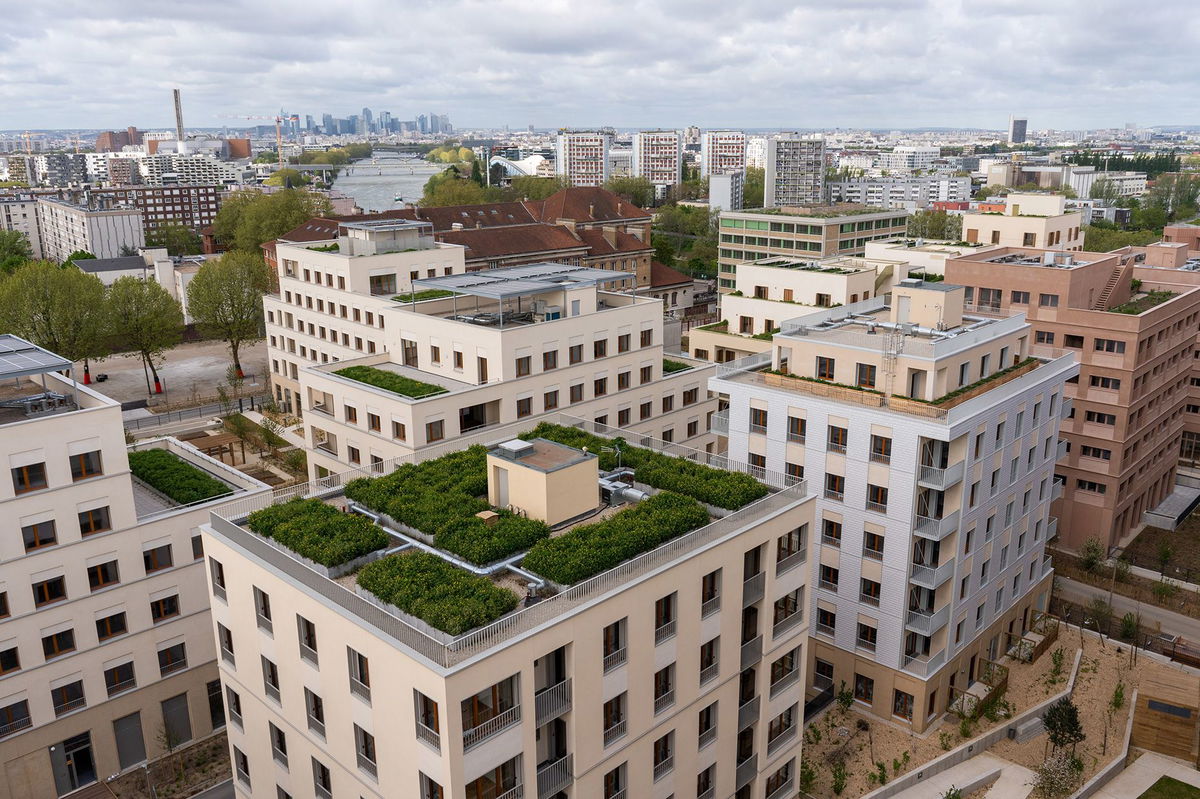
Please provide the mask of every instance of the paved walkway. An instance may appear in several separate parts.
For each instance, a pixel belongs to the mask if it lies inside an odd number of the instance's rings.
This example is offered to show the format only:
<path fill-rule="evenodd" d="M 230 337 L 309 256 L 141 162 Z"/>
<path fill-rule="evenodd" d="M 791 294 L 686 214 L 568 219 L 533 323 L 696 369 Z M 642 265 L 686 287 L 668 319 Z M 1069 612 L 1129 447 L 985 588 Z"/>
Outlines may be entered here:
<path fill-rule="evenodd" d="M 1120 619 L 1126 612 L 1141 613 L 1142 623 L 1145 627 L 1154 622 L 1159 623 L 1163 632 L 1180 635 L 1189 641 L 1200 642 L 1200 619 L 1185 615 L 1146 603 L 1142 603 L 1115 593 L 1112 597 L 1112 605 L 1115 619 Z M 1108 590 L 1081 583 L 1060 576 L 1056 578 L 1059 584 L 1058 596 L 1066 600 L 1085 607 L 1092 598 L 1098 596 L 1108 600 Z M 1079 619 L 1072 618 L 1071 625 L 1078 625 Z"/>
<path fill-rule="evenodd" d="M 895 795 L 894 799 L 929 799 L 940 796 L 952 787 L 962 788 L 991 773 L 999 771 L 1000 775 L 985 795 L 985 799 L 1027 799 L 1031 790 L 1028 784 L 1032 778 L 1032 772 L 1025 768 L 1002 759 L 986 752 L 983 752 Z"/>
<path fill-rule="evenodd" d="M 228 780 L 201 793 L 193 795 L 192 799 L 233 799 L 235 794 L 232 780 Z"/>
<path fill-rule="evenodd" d="M 1200 788 L 1200 772 L 1178 760 L 1147 751 L 1094 795 L 1094 799 L 1132 799 L 1140 796 L 1161 777 L 1166 775 L 1193 786 Z"/>

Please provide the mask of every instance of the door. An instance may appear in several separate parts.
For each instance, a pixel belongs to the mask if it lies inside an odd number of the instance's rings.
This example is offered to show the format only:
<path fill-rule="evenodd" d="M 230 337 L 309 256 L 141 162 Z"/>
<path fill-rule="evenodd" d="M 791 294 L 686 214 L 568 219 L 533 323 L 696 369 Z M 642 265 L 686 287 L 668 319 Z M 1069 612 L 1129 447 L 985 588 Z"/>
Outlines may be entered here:
<path fill-rule="evenodd" d="M 909 321 L 911 306 L 911 297 L 903 295 L 898 297 L 898 301 L 896 321 L 900 323 L 905 323 Z"/>
<path fill-rule="evenodd" d="M 500 508 L 506 508 L 509 504 L 508 470 L 497 466 L 493 466 L 493 478 L 496 489 L 496 505 Z"/>
<path fill-rule="evenodd" d="M 177 746 L 191 740 L 192 732 L 186 694 L 181 694 L 161 702 L 164 730 L 166 735 L 171 742 L 172 747 Z"/>
<path fill-rule="evenodd" d="M 56 785 L 57 794 L 61 796 L 96 781 L 96 771 L 91 748 L 89 731 L 65 740 L 56 746 L 50 747 L 50 757 Z"/>
<path fill-rule="evenodd" d="M 146 760 L 146 755 L 140 717 L 140 713 L 136 712 L 113 721 L 114 736 L 116 740 L 120 768 L 124 770 Z"/>
<path fill-rule="evenodd" d="M 974 675 L 977 656 L 973 655 L 970 659 L 969 663 L 968 678 L 968 687 L 974 680 Z"/>

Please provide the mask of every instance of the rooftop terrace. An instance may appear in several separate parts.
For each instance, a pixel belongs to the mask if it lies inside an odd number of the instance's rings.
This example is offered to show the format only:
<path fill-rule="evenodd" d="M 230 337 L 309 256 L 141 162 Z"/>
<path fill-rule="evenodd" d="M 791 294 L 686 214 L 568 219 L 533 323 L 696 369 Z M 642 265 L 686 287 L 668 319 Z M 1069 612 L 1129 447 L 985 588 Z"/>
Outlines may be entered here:
<path fill-rule="evenodd" d="M 751 209 L 743 209 L 729 213 L 777 215 L 813 218 L 833 218 L 871 214 L 889 214 L 897 216 L 908 212 L 901 210 L 892 210 L 854 203 L 840 203 L 831 205 L 809 206 L 792 206 Z"/>

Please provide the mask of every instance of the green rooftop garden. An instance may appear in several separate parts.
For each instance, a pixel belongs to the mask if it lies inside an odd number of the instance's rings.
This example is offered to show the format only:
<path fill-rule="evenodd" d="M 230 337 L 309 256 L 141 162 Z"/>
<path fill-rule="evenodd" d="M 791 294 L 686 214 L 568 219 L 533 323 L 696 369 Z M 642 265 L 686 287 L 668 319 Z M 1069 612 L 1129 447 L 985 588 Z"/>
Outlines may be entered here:
<path fill-rule="evenodd" d="M 427 300 L 438 299 L 453 296 L 454 292 L 447 290 L 435 289 L 426 290 L 397 295 L 391 298 L 393 301 L 405 303 L 416 302 Z"/>
<path fill-rule="evenodd" d="M 336 370 L 334 374 L 404 396 L 416 399 L 447 393 L 447 388 L 406 377 L 393 372 L 369 366 L 355 365 Z"/>
<path fill-rule="evenodd" d="M 795 207 L 781 207 L 750 209 L 742 209 L 732 213 L 745 213 L 816 218 L 832 218 L 870 214 L 887 213 L 888 209 L 864 206 L 840 208 L 825 206 L 804 207 L 797 206 Z"/>
<path fill-rule="evenodd" d="M 338 242 L 325 245 L 313 246 L 308 247 L 309 250 L 319 252 L 339 252 L 340 248 Z"/>
<path fill-rule="evenodd" d="M 674 360 L 663 358 L 663 370 L 664 374 L 669 374 L 693 368 L 694 365 Z"/>
<path fill-rule="evenodd" d="M 612 568 L 625 561 L 709 522 L 709 516 L 704 507 L 694 499 L 670 492 L 662 492 L 639 504 L 628 508 L 601 522 L 579 526 L 560 536 L 538 542 L 521 563 L 523 567 L 560 584 L 572 584 Z"/>
<path fill-rule="evenodd" d="M 722 320 L 722 321 L 699 327 L 696 329 L 708 331 L 726 333 L 729 325 L 728 320 Z"/>
<path fill-rule="evenodd" d="M 1029 357 L 1022 361 L 974 382 L 954 390 L 932 401 L 909 397 L 905 398 L 912 401 L 937 406 L 945 403 L 968 392 L 1004 377 L 1011 373 L 1037 361 L 1037 358 Z"/>
<path fill-rule="evenodd" d="M 717 507 L 734 510 L 769 494 L 767 487 L 746 473 L 717 469 L 682 458 L 658 453 L 648 449 L 629 445 L 622 439 L 609 439 L 590 434 L 577 428 L 542 422 L 532 430 L 521 435 L 522 439 L 543 438 L 599 455 L 601 470 L 612 470 L 618 466 L 616 453 L 602 451 L 606 448 L 620 447 L 621 464 L 635 469 L 634 480 L 658 489 L 672 491 Z"/>
<path fill-rule="evenodd" d="M 1140 296 L 1136 296 L 1124 303 L 1109 309 L 1110 312 L 1134 315 L 1139 314 L 1169 300 L 1179 295 L 1175 292 L 1164 290 L 1152 290 Z"/>
<path fill-rule="evenodd" d="M 780 333 L 781 329 L 777 327 L 767 331 L 751 336 L 753 339 L 769 341 L 773 340 L 774 335 Z"/>
<path fill-rule="evenodd" d="M 434 545 L 479 565 L 486 565 L 529 548 L 550 534 L 544 522 L 517 516 L 506 510 L 498 511 L 500 517 L 492 527 L 474 515 L 491 507 L 487 501 L 486 448 L 474 446 L 465 450 L 417 464 L 404 464 L 388 475 L 376 478 L 359 478 L 346 485 L 346 497 L 375 511 L 387 514 L 397 521 L 433 537 Z"/>
<path fill-rule="evenodd" d="M 467 572 L 430 553 L 410 552 L 384 557 L 365 566 L 357 572 L 357 584 L 384 601 L 446 633 L 458 635 L 495 620 L 516 607 L 519 599 L 513 592 L 495 585 L 487 579 Z"/>
<path fill-rule="evenodd" d="M 128 459 L 132 473 L 137 478 L 174 501 L 185 505 L 230 494 L 234 491 L 226 484 L 165 449 L 150 449 L 128 453 Z"/>
<path fill-rule="evenodd" d="M 301 556 L 327 567 L 337 566 L 385 547 L 389 540 L 385 532 L 363 516 L 344 512 L 317 499 L 296 499 L 283 503 L 272 505 L 254 512 L 248 517 L 247 527 L 255 533 L 274 540 Z"/>

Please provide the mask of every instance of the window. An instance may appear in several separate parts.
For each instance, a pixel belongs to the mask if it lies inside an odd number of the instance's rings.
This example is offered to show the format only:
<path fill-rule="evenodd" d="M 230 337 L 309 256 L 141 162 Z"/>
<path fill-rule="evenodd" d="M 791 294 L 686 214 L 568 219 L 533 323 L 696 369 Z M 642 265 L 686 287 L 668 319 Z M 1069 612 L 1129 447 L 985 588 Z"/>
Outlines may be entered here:
<path fill-rule="evenodd" d="M 277 702 L 281 700 L 279 675 L 277 664 L 266 657 L 262 655 L 261 662 L 265 693 Z"/>
<path fill-rule="evenodd" d="M 837 547 L 840 547 L 842 536 L 842 523 L 828 519 L 823 519 L 822 539 L 822 543 Z"/>
<path fill-rule="evenodd" d="M 1058 307 L 1059 301 L 1059 296 L 1056 294 L 1046 294 L 1044 293 L 1039 295 L 1039 307 Z"/>
<path fill-rule="evenodd" d="M 817 612 L 817 631 L 823 633 L 834 636 L 836 624 L 836 613 L 827 609 L 818 607 Z"/>
<path fill-rule="evenodd" d="M 673 730 L 655 741 L 653 745 L 653 776 L 656 781 L 671 772 L 673 768 Z"/>
<path fill-rule="evenodd" d="M 881 593 L 881 583 L 865 578 L 861 578 L 860 583 L 860 600 L 865 603 L 878 607 L 880 603 Z"/>
<path fill-rule="evenodd" d="M 866 509 L 886 513 L 888 500 L 888 488 L 871 484 L 867 484 L 867 492 Z"/>
<path fill-rule="evenodd" d="M 444 436 L 444 420 L 430 421 L 426 425 L 426 436 L 427 442 L 432 443 L 438 441 L 443 440 Z"/>
<path fill-rule="evenodd" d="M 1105 494 L 1107 489 L 1105 484 L 1083 479 L 1077 479 L 1076 484 L 1077 490 L 1090 492 L 1100 494 Z"/>
<path fill-rule="evenodd" d="M 1094 351 L 1121 354 L 1125 352 L 1125 341 L 1117 340 L 1098 338 L 1094 339 Z"/>
<path fill-rule="evenodd" d="M 344 406 L 345 421 L 349 424 L 357 424 L 357 409 L 351 406 L 348 405 Z"/>
<path fill-rule="evenodd" d="M 653 681 L 654 713 L 658 714 L 675 704 L 675 667 L 673 663 L 659 670 L 654 674 Z"/>
<path fill-rule="evenodd" d="M 173 565 L 172 553 L 170 544 L 166 544 L 148 550 L 144 550 L 143 557 L 145 572 L 148 574 L 161 570 L 172 567 Z"/>
<path fill-rule="evenodd" d="M 1070 348 L 1082 348 L 1084 340 L 1082 335 L 1064 334 L 1064 346 Z"/>
<path fill-rule="evenodd" d="M 50 520 L 27 525 L 21 528 L 25 551 L 27 552 L 56 544 L 56 526 L 54 520 Z"/>
<path fill-rule="evenodd" d="M 834 376 L 835 360 L 830 358 L 819 356 L 816 359 L 816 378 L 824 380 L 833 380 Z"/>
<path fill-rule="evenodd" d="M 151 610 L 153 623 L 158 623 L 165 620 L 179 615 L 180 611 L 178 594 L 160 599 L 151 602 Z"/>
<path fill-rule="evenodd" d="M 768 414 L 766 409 L 750 408 L 750 433 L 766 434 Z"/>
<path fill-rule="evenodd" d="M 313 731 L 324 737 L 325 733 L 325 723 L 322 698 L 307 688 L 304 689 L 307 722 L 308 728 Z"/>
<path fill-rule="evenodd" d="M 78 513 L 78 519 L 81 535 L 86 536 L 111 529 L 110 511 L 108 506 L 83 511 Z"/>
<path fill-rule="evenodd" d="M 657 644 L 674 637 L 676 624 L 675 612 L 676 594 L 672 593 L 657 600 L 654 607 L 655 640 Z"/>
<path fill-rule="evenodd" d="M 662 398 L 662 413 L 667 413 L 673 410 L 674 404 L 674 395 L 667 395 Z"/>
<path fill-rule="evenodd" d="M 94 591 L 112 585 L 119 583 L 119 578 L 118 561 L 112 560 L 87 568 L 90 588 Z"/>
<path fill-rule="evenodd" d="M 601 397 L 607 394 L 607 378 L 605 377 L 594 379 L 594 397 Z"/>
<path fill-rule="evenodd" d="M 773 634 L 781 634 L 792 627 L 794 623 L 803 618 L 804 602 L 804 588 L 802 587 L 790 592 L 779 598 L 773 604 Z M 834 582 L 836 587 L 836 571 L 835 569 Z"/>
<path fill-rule="evenodd" d="M 352 692 L 369 701 L 371 695 L 370 686 L 370 676 L 369 661 L 367 657 L 347 646 L 350 685 Z M 436 703 L 434 714 L 436 719 Z"/>
<path fill-rule="evenodd" d="M 640 331 L 640 347 L 648 347 L 652 345 L 653 341 L 653 329 L 648 329 Z"/>
<path fill-rule="evenodd" d="M 158 651 L 157 655 L 160 669 L 160 676 L 164 676 L 187 667 L 186 644 L 182 642 Z M 237 706 L 240 724 L 240 701 Z"/>
<path fill-rule="evenodd" d="M 377 775 L 376 754 L 375 740 L 373 735 L 355 724 L 354 728 L 357 760 L 357 764 L 360 769 L 373 777 Z"/>
<path fill-rule="evenodd" d="M 551 350 L 543 353 L 542 359 L 543 363 L 542 367 L 543 371 L 549 371 L 557 368 L 557 362 L 558 350 Z"/>
<path fill-rule="evenodd" d="M 0 651 L 0 675 L 11 673 L 21 669 L 18 649 L 15 647 Z"/>
<path fill-rule="evenodd" d="M 1038 344 L 1053 345 L 1055 340 L 1055 335 L 1053 332 L 1043 331 L 1035 331 L 1035 342 Z"/>
<path fill-rule="evenodd" d="M 593 357 L 597 359 L 605 357 L 607 354 L 607 339 L 600 339 L 593 342 Z"/>
<path fill-rule="evenodd" d="M 1030 299 L 1030 295 L 1028 291 L 1011 291 L 1011 304 L 1028 304 Z"/>
<path fill-rule="evenodd" d="M 37 607 L 65 600 L 67 596 L 64 577 L 59 576 L 32 584 L 32 589 L 35 605 Z"/>
<path fill-rule="evenodd" d="M 623 692 L 602 705 L 602 726 L 604 745 L 609 745 L 626 734 L 626 709 L 627 693 Z"/>
<path fill-rule="evenodd" d="M 1091 387 L 1113 390 L 1119 390 L 1121 385 L 1121 380 L 1118 378 L 1109 377 L 1098 375 L 1090 375 L 1089 382 Z"/>
<path fill-rule="evenodd" d="M 222 624 L 218 623 L 218 642 L 222 657 L 232 665 L 235 665 L 235 661 L 233 640 L 231 631 Z"/>
<path fill-rule="evenodd" d="M 531 356 L 523 356 L 516 359 L 516 377 L 522 377 L 530 375 L 531 371 Z"/>
<path fill-rule="evenodd" d="M 108 696 L 111 697 L 126 690 L 136 687 L 134 664 L 130 661 L 104 670 L 104 677 Z"/>
<path fill-rule="evenodd" d="M 47 488 L 47 482 L 44 462 L 11 469 L 13 483 L 15 493 L 20 494 Z"/>
<path fill-rule="evenodd" d="M 75 649 L 75 641 L 73 629 L 69 629 L 64 631 L 48 635 L 42 638 L 43 653 L 46 660 L 48 660 L 70 652 Z"/>
<path fill-rule="evenodd" d="M 698 402 L 698 396 L 699 388 L 691 388 L 684 391 L 682 397 L 682 405 L 686 407 Z"/>
<path fill-rule="evenodd" d="M 461 371 L 464 367 L 463 352 L 456 350 L 452 354 L 452 360 L 453 368 Z"/>
<path fill-rule="evenodd" d="M 848 437 L 848 432 L 847 428 L 832 426 L 828 426 L 828 432 L 827 449 L 831 452 L 845 454 L 846 448 Z"/>
<path fill-rule="evenodd" d="M 377 432 L 381 430 L 381 418 L 376 414 L 369 412 L 367 414 L 368 426 L 369 430 Z"/>
<path fill-rule="evenodd" d="M 788 424 L 787 437 L 789 441 L 800 443 L 804 443 L 806 438 L 806 419 L 797 417 L 788 416 Z"/>
<path fill-rule="evenodd" d="M 1111 460 L 1111 450 L 1096 447 L 1088 445 L 1082 445 L 1080 453 L 1082 457 L 1089 457 L 1107 460 Z"/>
<path fill-rule="evenodd" d="M 625 796 L 625 790 L 627 786 L 625 774 L 627 764 L 623 764 L 605 774 L 603 780 L 603 799 L 614 799 Z"/>
<path fill-rule="evenodd" d="M 103 474 L 101 463 L 101 452 L 98 450 L 70 456 L 70 461 L 73 481 L 78 481 Z"/>
<path fill-rule="evenodd" d="M 856 644 L 857 646 L 871 651 L 875 651 L 877 640 L 877 629 L 869 625 L 859 622 L 857 628 L 857 637 Z"/>
<path fill-rule="evenodd" d="M 914 698 L 911 694 L 895 689 L 894 693 L 893 710 L 893 714 L 911 721 L 913 714 Z"/>
<path fill-rule="evenodd" d="M 626 619 L 621 619 L 606 626 L 603 631 L 602 645 L 603 643 L 604 671 L 606 672 L 624 663 L 626 659 L 625 634 Z"/>
<path fill-rule="evenodd" d="M 59 687 L 53 688 L 50 693 L 56 716 L 60 716 L 86 706 L 86 700 L 82 680 Z"/>
<path fill-rule="evenodd" d="M 871 439 L 870 461 L 887 464 L 890 463 L 890 459 L 892 448 L 892 439 L 887 437 L 872 434 Z"/>
<path fill-rule="evenodd" d="M 776 539 L 776 562 L 778 566 L 789 568 L 803 561 L 806 550 L 807 523 L 792 530 Z M 794 556 L 796 560 L 791 560 Z"/>
<path fill-rule="evenodd" d="M 871 364 L 858 363 L 856 371 L 856 384 L 861 387 L 870 388 L 874 388 L 876 384 L 876 366 Z"/>
<path fill-rule="evenodd" d="M 573 345 L 569 347 L 569 363 L 573 365 L 582 362 L 583 358 L 582 351 L 583 353 L 583 347 L 582 343 L 577 345 Z"/>
<path fill-rule="evenodd" d="M 1085 421 L 1100 424 L 1112 426 L 1116 425 L 1116 416 L 1112 414 L 1089 410 L 1085 412 Z"/>
<path fill-rule="evenodd" d="M 844 498 L 845 480 L 844 476 L 830 474 L 826 473 L 825 497 L 831 499 L 840 501 Z"/>
<path fill-rule="evenodd" d="M 873 703 L 874 684 L 874 680 L 857 673 L 854 674 L 854 698 L 865 703 L 869 704 Z"/>

